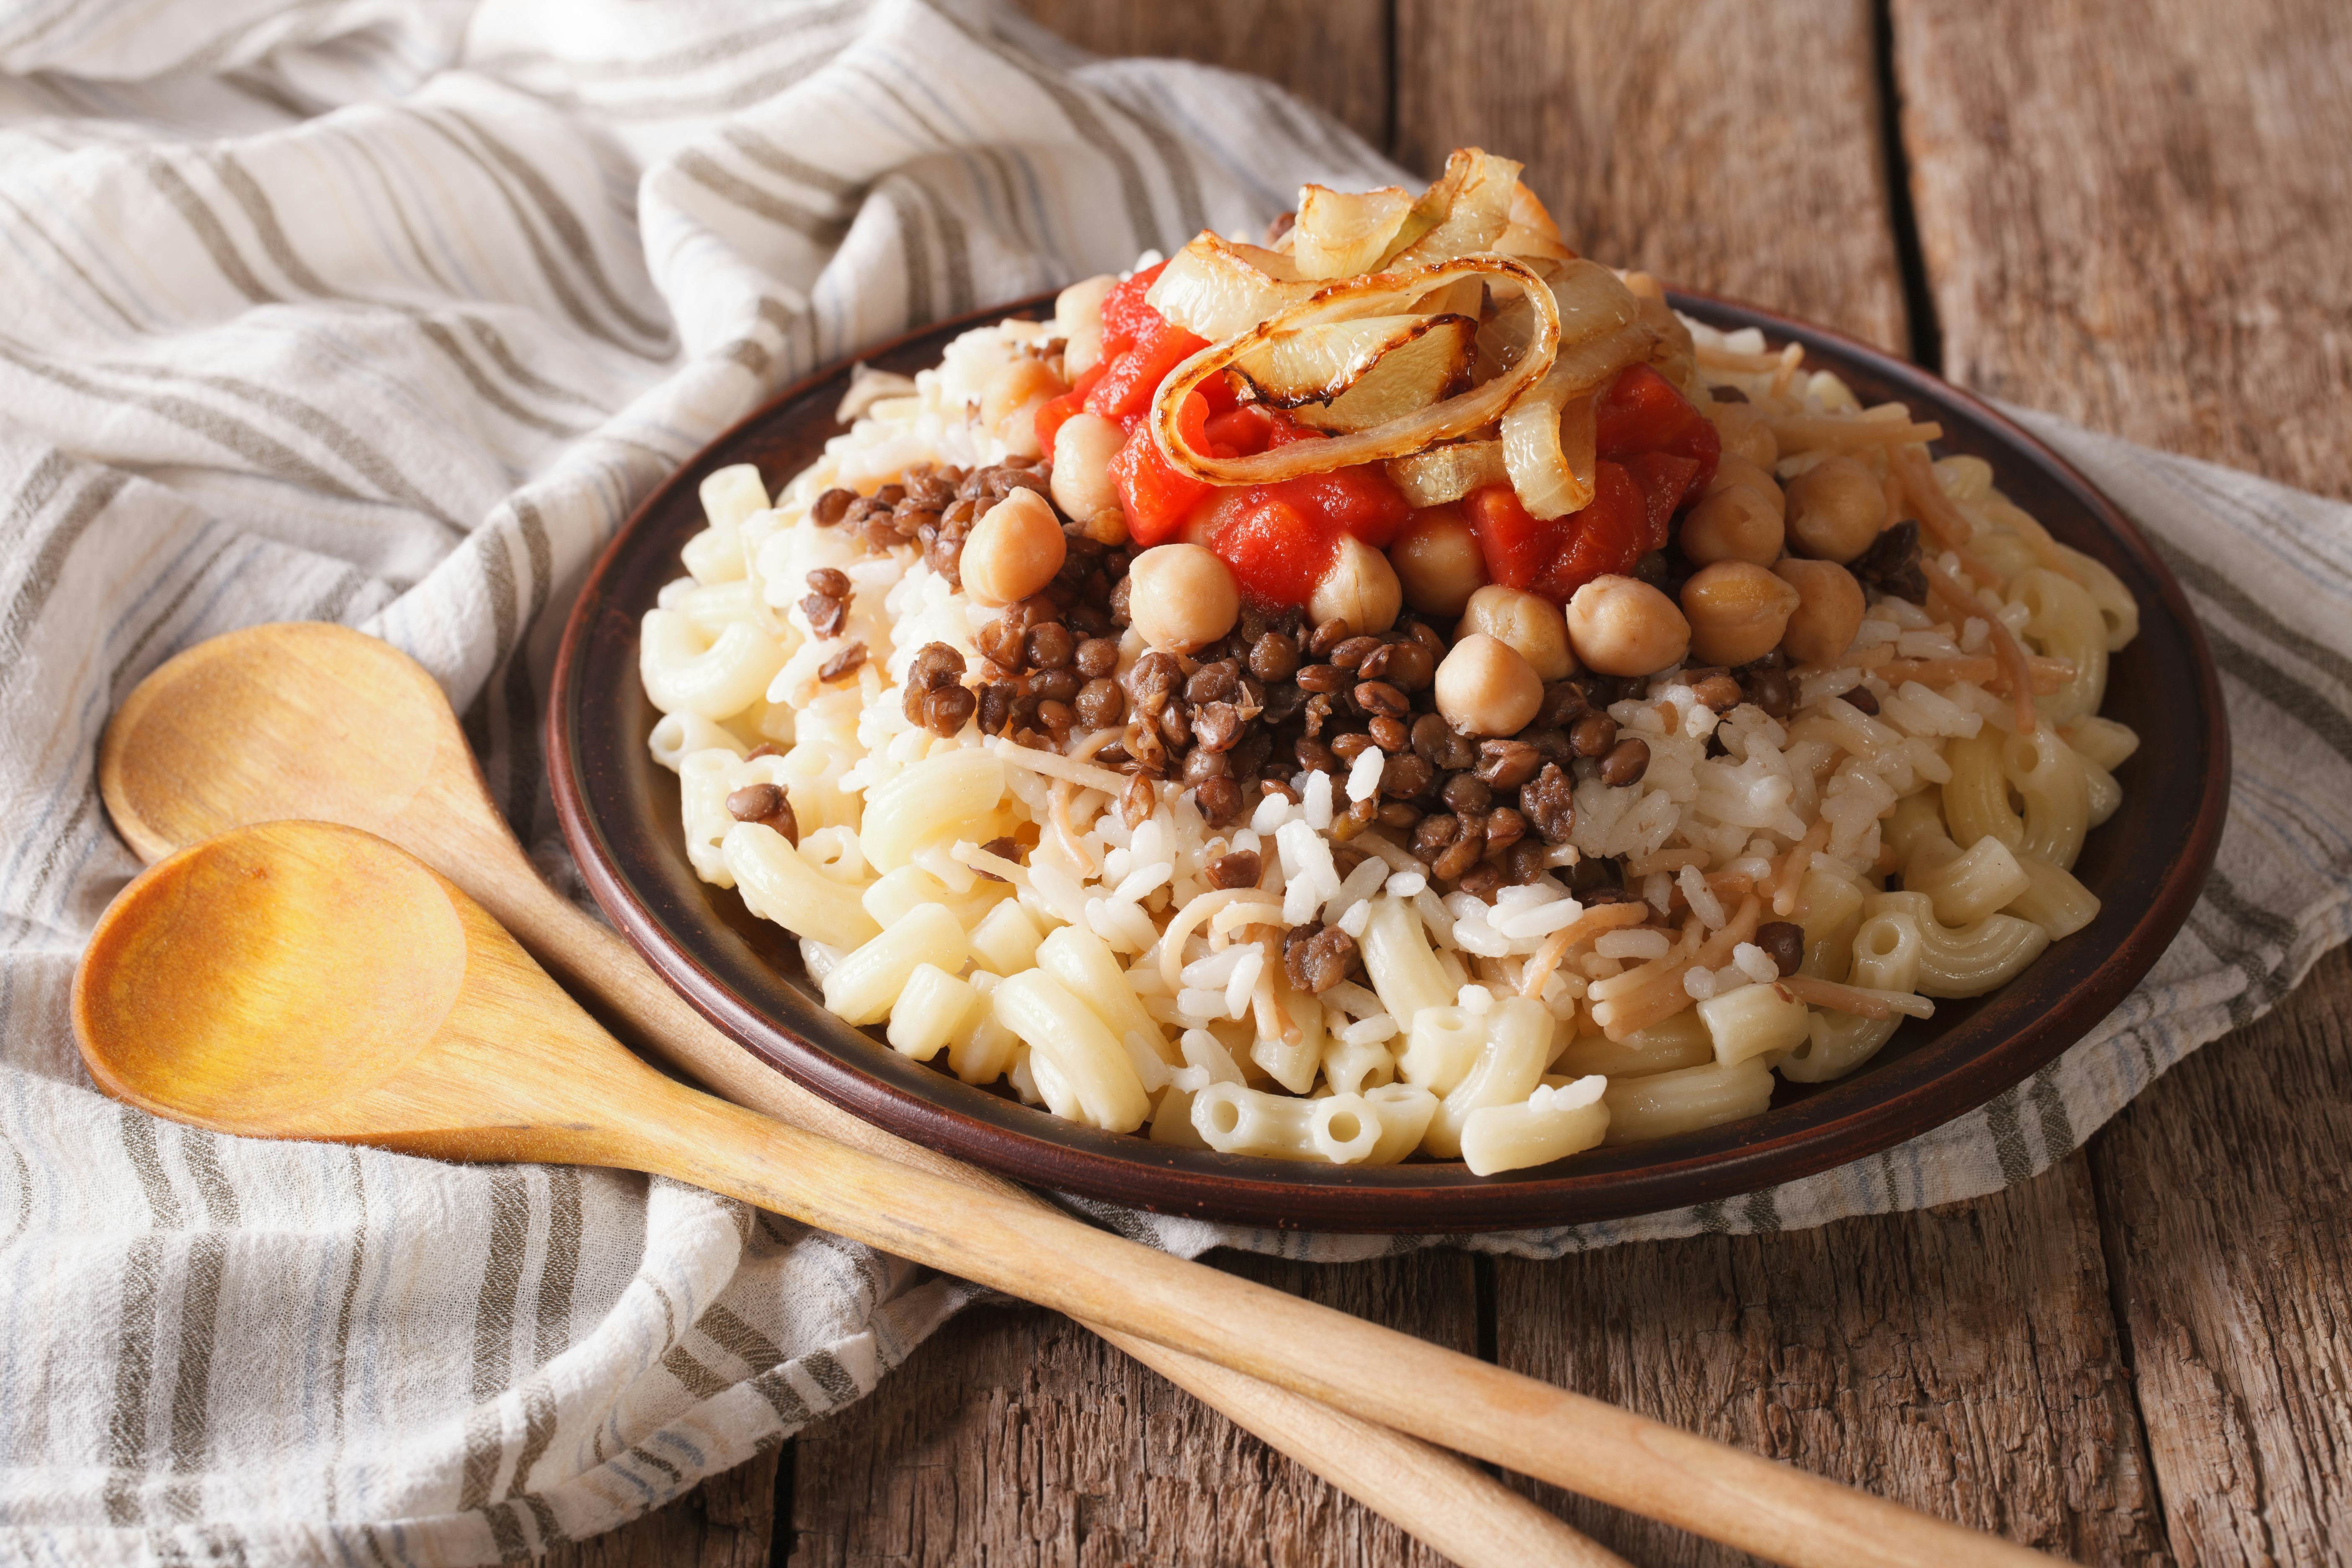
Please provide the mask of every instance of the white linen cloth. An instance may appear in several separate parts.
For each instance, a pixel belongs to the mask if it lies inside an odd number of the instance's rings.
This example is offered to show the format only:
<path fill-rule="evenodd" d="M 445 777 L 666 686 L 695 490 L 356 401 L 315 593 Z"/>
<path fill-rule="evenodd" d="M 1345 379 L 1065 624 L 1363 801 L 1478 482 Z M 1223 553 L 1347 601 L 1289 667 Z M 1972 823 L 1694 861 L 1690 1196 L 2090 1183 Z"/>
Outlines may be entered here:
<path fill-rule="evenodd" d="M 452 1167 L 362 1150 L 240 1142 L 156 1121 L 99 1095 L 79 1067 L 67 1021 L 71 969 L 97 913 L 136 869 L 96 799 L 93 750 L 111 706 L 170 652 L 237 626 L 305 616 L 359 624 L 417 656 L 450 692 L 518 831 L 562 875 L 537 739 L 551 647 L 583 569 L 641 494 L 717 431 L 805 372 L 912 324 L 1117 267 L 1206 227 L 1254 230 L 1306 179 L 1360 186 L 1397 174 L 1353 137 L 1264 84 L 1181 63 L 1088 60 L 993 5 L 680 0 L 23 0 L 0 26 L 0 1557 L 26 1562 L 481 1563 L 614 1527 L 860 1395 L 964 1298 L 962 1287 L 690 1189 L 602 1172 Z M 2236 731 L 2237 787 L 2219 871 L 2184 935 L 2123 1008 L 2055 1065 L 1982 1110 L 1889 1153 L 1769 1193 L 1638 1220 L 1468 1242 L 1540 1257 L 1638 1237 L 1793 1226 L 1982 1194 L 2059 1159 L 2189 1049 L 2260 1014 L 2343 936 L 2352 813 L 2352 509 L 2027 416 L 2171 552 L 2216 642 Z M 1318 1258 L 1357 1257 L 1423 1241 L 1283 1236 L 1120 1215 L 1121 1227 L 1190 1253 L 1221 1242 Z"/>

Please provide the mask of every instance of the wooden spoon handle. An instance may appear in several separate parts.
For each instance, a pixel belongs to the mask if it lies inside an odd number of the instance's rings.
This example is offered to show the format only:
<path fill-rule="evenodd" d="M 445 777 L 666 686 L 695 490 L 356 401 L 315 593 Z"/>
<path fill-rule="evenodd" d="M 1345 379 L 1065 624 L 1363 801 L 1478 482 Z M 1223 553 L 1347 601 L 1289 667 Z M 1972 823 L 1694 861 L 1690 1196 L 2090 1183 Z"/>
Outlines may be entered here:
<path fill-rule="evenodd" d="M 1405 1435 L 1358 1419 L 1242 1373 L 1117 1330 L 1085 1322 L 1086 1327 L 1464 1568 L 1514 1568 L 1549 1563 L 1570 1568 L 1627 1568 L 1623 1561 L 1483 1470 Z M 804 1131 L 1011 1201 L 1044 1207 L 1042 1202 L 1014 1184 L 877 1128 L 765 1067 L 703 1018 L 624 941 L 532 878 L 501 881 L 504 899 L 485 906 L 576 994 L 597 996 L 615 1010 L 669 1063 L 728 1100 Z"/>
<path fill-rule="evenodd" d="M 1784 1563 L 1820 1568 L 1886 1568 L 1922 1562 L 1987 1565 L 2049 1563 L 2042 1554 L 1237 1278 L 1126 1240 L 1042 1206 L 1022 1205 L 822 1139 L 661 1079 L 661 1090 L 615 1109 L 614 1125 L 581 1133 L 578 1159 L 655 1170 L 1110 1328 L 1171 1346 L 1347 1412 Z"/>

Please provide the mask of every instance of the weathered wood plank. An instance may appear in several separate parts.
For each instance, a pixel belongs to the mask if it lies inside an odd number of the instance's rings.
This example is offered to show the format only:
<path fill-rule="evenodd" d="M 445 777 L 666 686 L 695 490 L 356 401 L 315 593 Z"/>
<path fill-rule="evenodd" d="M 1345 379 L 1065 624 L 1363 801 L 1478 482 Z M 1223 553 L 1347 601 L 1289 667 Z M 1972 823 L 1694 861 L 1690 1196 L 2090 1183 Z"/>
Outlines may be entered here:
<path fill-rule="evenodd" d="M 1805 1232 L 1751 1237 L 1697 1237 L 1662 1246 L 1616 1247 L 1556 1267 L 1506 1263 L 1497 1268 L 1498 1350 L 1502 1363 L 1943 1516 L 2087 1563 L 2141 1562 L 2163 1545 L 2099 1260 L 2096 1213 L 2080 1156 L 2022 1187 L 1986 1199 L 1913 1215 L 1852 1220 Z M 1743 1556 L 1555 1492 L 1544 1501 L 1631 1560 L 1652 1564 L 1741 1563 Z"/>
<path fill-rule="evenodd" d="M 2352 17 L 2334 0 L 2252 0 L 2220 7 L 2186 0 L 1895 0 L 1895 40 L 1921 235 L 1954 379 L 2148 443 L 2188 451 L 2337 494 L 2352 494 L 2352 452 L 2340 413 L 2352 385 Z"/>
<path fill-rule="evenodd" d="M 2175 1547 L 2184 1563 L 2352 1562 L 2352 957 L 2339 951 L 2273 1014 L 2242 1033 L 2203 1048 L 2125 1112 L 2091 1148 L 2153 1458 Z"/>
<path fill-rule="evenodd" d="M 2101 1561 L 2141 1558 L 2163 1544 L 2105 1289 L 2094 1202 L 2079 1159 L 2023 1189 L 1939 1213 L 1858 1219 L 1815 1232 L 1622 1249 L 1544 1265 L 1497 1263 L 1498 1355 L 1507 1364 L 1862 1484 L 1933 1512 Z M 1594 255 L 1817 318 L 1890 346 L 1905 342 L 1905 320 L 1881 153 L 1869 7 L 1824 0 L 1805 8 L 1617 4 L 1563 6 L 1488 0 L 1473 9 L 1408 0 L 1399 5 L 1399 145 L 1423 164 L 1465 142 L 1522 157 L 1574 241 Z M 1544 1500 L 1620 1552 L 1650 1563 L 1717 1563 L 1734 1557 L 1690 1539 L 1551 1494 Z"/>
<path fill-rule="evenodd" d="M 1386 142 L 1391 102 L 1386 7 L 1381 0 L 1195 0 L 1184 5 L 1107 5 L 1098 0 L 1019 0 L 1033 16 L 1073 42 L 1100 54 L 1179 57 L 1267 77 L 1337 117 L 1377 148 Z"/>
<path fill-rule="evenodd" d="M 772 1450 L 709 1480 L 686 1496 L 616 1531 L 556 1549 L 540 1561 L 545 1568 L 768 1568 L 774 1531 L 781 1448 Z"/>
<path fill-rule="evenodd" d="M 1393 1563 L 1438 1568 L 1440 1558 L 1068 1321 L 1035 1310 L 983 1309 L 966 1314 L 922 1347 L 868 1399 L 800 1436 L 795 1461 L 793 1568 L 893 1568 L 952 1564 L 1163 1564 L 1223 1568 Z M 1402 1259 L 1318 1269 L 1257 1258 L 1233 1260 L 1236 1271 L 1466 1352 L 1477 1342 L 1470 1262 L 1456 1253 L 1427 1253 Z"/>
<path fill-rule="evenodd" d="M 1615 265 L 1639 265 L 1673 282 L 1754 300 L 1899 349 L 1906 338 L 1902 294 L 1890 247 L 1868 0 L 1804 0 L 1762 7 L 1734 0 L 1553 5 L 1538 0 L 1398 0 L 1397 156 L 1432 174 L 1453 147 L 1473 143 L 1527 163 L 1526 179 L 1552 209 L 1571 244 Z"/>
<path fill-rule="evenodd" d="M 2342 9 L 2317 0 L 2267 0 L 2220 9 L 2076 0 L 2058 6 L 1895 0 L 1895 33 L 1923 245 L 1954 374 L 1980 386 L 2135 437 L 2338 494 L 2352 493 L 2352 445 L 2340 415 L 2352 374 L 2345 305 L 2352 291 L 2352 36 Z M 2134 1105 L 2092 1145 L 2112 1264 L 2173 1549 L 2185 1563 L 2258 1563 L 2352 1559 L 2351 1198 L 2345 1173 L 2352 1096 L 2352 973 L 2339 954 L 2268 1021 L 2208 1047 Z"/>

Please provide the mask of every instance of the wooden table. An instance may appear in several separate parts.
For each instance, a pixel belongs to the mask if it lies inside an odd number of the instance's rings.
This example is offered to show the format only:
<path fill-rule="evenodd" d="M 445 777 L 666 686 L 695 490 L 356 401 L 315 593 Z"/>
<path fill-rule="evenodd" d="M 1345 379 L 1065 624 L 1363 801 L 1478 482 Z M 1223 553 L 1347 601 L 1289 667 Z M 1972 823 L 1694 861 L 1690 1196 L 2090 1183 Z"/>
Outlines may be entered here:
<path fill-rule="evenodd" d="M 1521 158 L 1572 241 L 1591 255 L 1843 327 L 1985 392 L 2340 497 L 2352 488 L 2352 11 L 2330 0 L 1195 0 L 1180 6 L 1030 0 L 1041 18 L 1098 51 L 1184 55 L 1276 77 L 1424 174 L 1464 143 Z M 1229 1266 L 1327 1302 L 2084 1562 L 2352 1562 L 2352 964 L 2336 954 L 2263 1021 L 2199 1052 L 2066 1162 L 2018 1188 L 1969 1204 L 1760 1237 L 1702 1237 L 1538 1264 L 1437 1252 L 1316 1269 L 1249 1258 Z M 977 1310 L 950 1323 L 866 1401 L 633 1528 L 565 1552 L 565 1563 L 837 1565 L 1436 1563 L 1430 1552 L 1070 1324 L 1035 1310 Z M 1545 1502 L 1640 1563 L 1718 1563 L 1737 1554 L 1538 1487 Z"/>

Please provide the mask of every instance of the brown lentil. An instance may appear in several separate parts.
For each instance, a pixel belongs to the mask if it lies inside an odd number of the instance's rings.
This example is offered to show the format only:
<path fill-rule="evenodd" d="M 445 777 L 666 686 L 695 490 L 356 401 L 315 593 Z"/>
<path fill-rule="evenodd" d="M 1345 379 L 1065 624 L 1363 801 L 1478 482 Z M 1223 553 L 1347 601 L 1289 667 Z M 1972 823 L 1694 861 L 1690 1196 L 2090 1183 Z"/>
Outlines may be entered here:
<path fill-rule="evenodd" d="M 1221 752 L 1232 748 L 1242 736 L 1243 722 L 1236 710 L 1230 704 L 1221 701 L 1210 703 L 1197 713 L 1192 721 L 1196 743 Z"/>
<path fill-rule="evenodd" d="M 854 673 L 866 662 L 867 649 L 863 641 L 854 641 L 829 658 L 819 668 L 818 676 L 819 683 L 828 683 L 841 679 Z"/>
<path fill-rule="evenodd" d="M 1477 778 L 1494 790 L 1516 789 L 1534 778 L 1544 764 L 1543 755 L 1532 743 L 1515 740 L 1489 740 L 1480 743 L 1475 752 Z"/>
<path fill-rule="evenodd" d="M 1717 670 L 1692 683 L 1694 694 L 1697 700 L 1710 710 L 1719 713 L 1738 705 L 1742 700 L 1742 692 L 1737 680 L 1727 672 Z"/>
<path fill-rule="evenodd" d="M 1285 935 L 1283 952 L 1286 976 L 1294 989 L 1319 995 L 1346 979 L 1360 960 L 1356 942 L 1340 930 L 1318 923 L 1294 927 Z"/>
<path fill-rule="evenodd" d="M 1388 682 L 1377 680 L 1365 680 L 1353 687 L 1351 696 L 1357 708 L 1365 713 L 1399 717 L 1410 711 L 1410 701 L 1402 691 Z"/>
<path fill-rule="evenodd" d="M 1626 787 L 1639 783 L 1645 773 L 1650 761 L 1650 750 L 1645 741 L 1629 737 L 1619 741 L 1601 761 L 1599 772 L 1602 783 L 1612 787 Z"/>
<path fill-rule="evenodd" d="M 756 823 L 770 826 L 796 847 L 799 841 L 799 832 L 795 816 L 783 789 L 771 783 L 758 783 L 732 791 L 726 798 L 725 805 L 730 816 L 739 822 Z"/>
<path fill-rule="evenodd" d="M 1295 639 L 1282 633 L 1270 631 L 1261 635 L 1251 647 L 1248 663 L 1252 673 L 1262 680 L 1270 682 L 1288 679 L 1299 668 L 1299 651 Z"/>
<path fill-rule="evenodd" d="M 1544 727 L 1558 727 L 1569 724 L 1585 715 L 1589 709 L 1589 700 L 1582 688 L 1571 680 L 1564 680 L 1547 686 L 1534 722 Z"/>
<path fill-rule="evenodd" d="M 1259 852 L 1255 850 L 1240 850 L 1225 854 L 1210 862 L 1204 868 L 1204 877 L 1213 888 L 1222 889 L 1255 886 L 1261 874 L 1262 861 Z"/>
<path fill-rule="evenodd" d="M 1569 741 L 1575 755 L 1586 758 L 1596 758 L 1607 755 L 1616 743 L 1617 723 L 1606 713 L 1591 712 L 1576 721 L 1569 731 Z"/>
<path fill-rule="evenodd" d="M 960 685 L 940 686 L 929 692 L 924 699 L 923 726 L 941 737 L 951 737 L 959 733 L 976 710 L 977 700 L 972 692 Z"/>
<path fill-rule="evenodd" d="M 839 523 L 852 504 L 860 499 L 854 490 L 835 486 L 820 494 L 811 505 L 810 519 L 820 527 L 831 527 Z"/>
<path fill-rule="evenodd" d="M 1119 722 L 1125 714 L 1126 697 L 1117 682 L 1105 677 L 1089 679 L 1081 689 L 1074 705 L 1079 720 L 1092 728 L 1108 728 Z"/>
<path fill-rule="evenodd" d="M 828 637 L 837 635 L 845 622 L 847 606 L 842 600 L 819 594 L 812 593 L 802 599 L 799 605 L 807 619 L 813 634 L 819 637 Z"/>
<path fill-rule="evenodd" d="M 1435 782 L 1435 769 L 1424 760 L 1411 752 L 1391 755 L 1383 767 L 1381 793 L 1391 799 L 1410 799 L 1425 794 Z"/>
<path fill-rule="evenodd" d="M 1072 662 L 1076 643 L 1066 626 L 1057 622 L 1049 621 L 1031 627 L 1026 636 L 1024 651 L 1029 664 L 1039 669 L 1052 670 L 1065 668 Z"/>
<path fill-rule="evenodd" d="M 1790 678 L 1782 670 L 1769 668 L 1753 670 L 1748 683 L 1748 698 L 1770 717 L 1777 720 L 1786 719 L 1793 710 L 1793 693 Z"/>
<path fill-rule="evenodd" d="M 1793 922 L 1776 920 L 1760 925 L 1755 934 L 1755 942 L 1774 963 L 1780 974 L 1784 977 L 1795 973 L 1801 965 L 1804 955 L 1804 935 L 1802 927 Z"/>
<path fill-rule="evenodd" d="M 1874 693 L 1865 686 L 1858 686 L 1843 694 L 1845 700 L 1864 715 L 1876 716 L 1880 710 L 1880 705 Z"/>
<path fill-rule="evenodd" d="M 1078 644 L 1074 656 L 1076 666 L 1081 674 L 1091 679 L 1111 676 L 1117 671 L 1120 647 L 1116 639 L 1099 637 L 1087 638 Z"/>
<path fill-rule="evenodd" d="M 1368 724 L 1368 729 L 1375 742 L 1384 752 L 1400 752 L 1406 750 L 1410 740 L 1410 731 L 1401 719 L 1383 714 L 1373 717 Z"/>
<path fill-rule="evenodd" d="M 1194 804 L 1205 821 L 1213 827 L 1227 825 L 1239 815 L 1242 805 L 1241 791 L 1232 779 L 1220 774 L 1202 781 L 1193 790 Z"/>
<path fill-rule="evenodd" d="M 1441 792 L 1441 798 L 1449 810 L 1458 813 L 1481 813 L 1492 807 L 1492 788 L 1472 773 L 1458 773 L 1447 778 Z"/>

